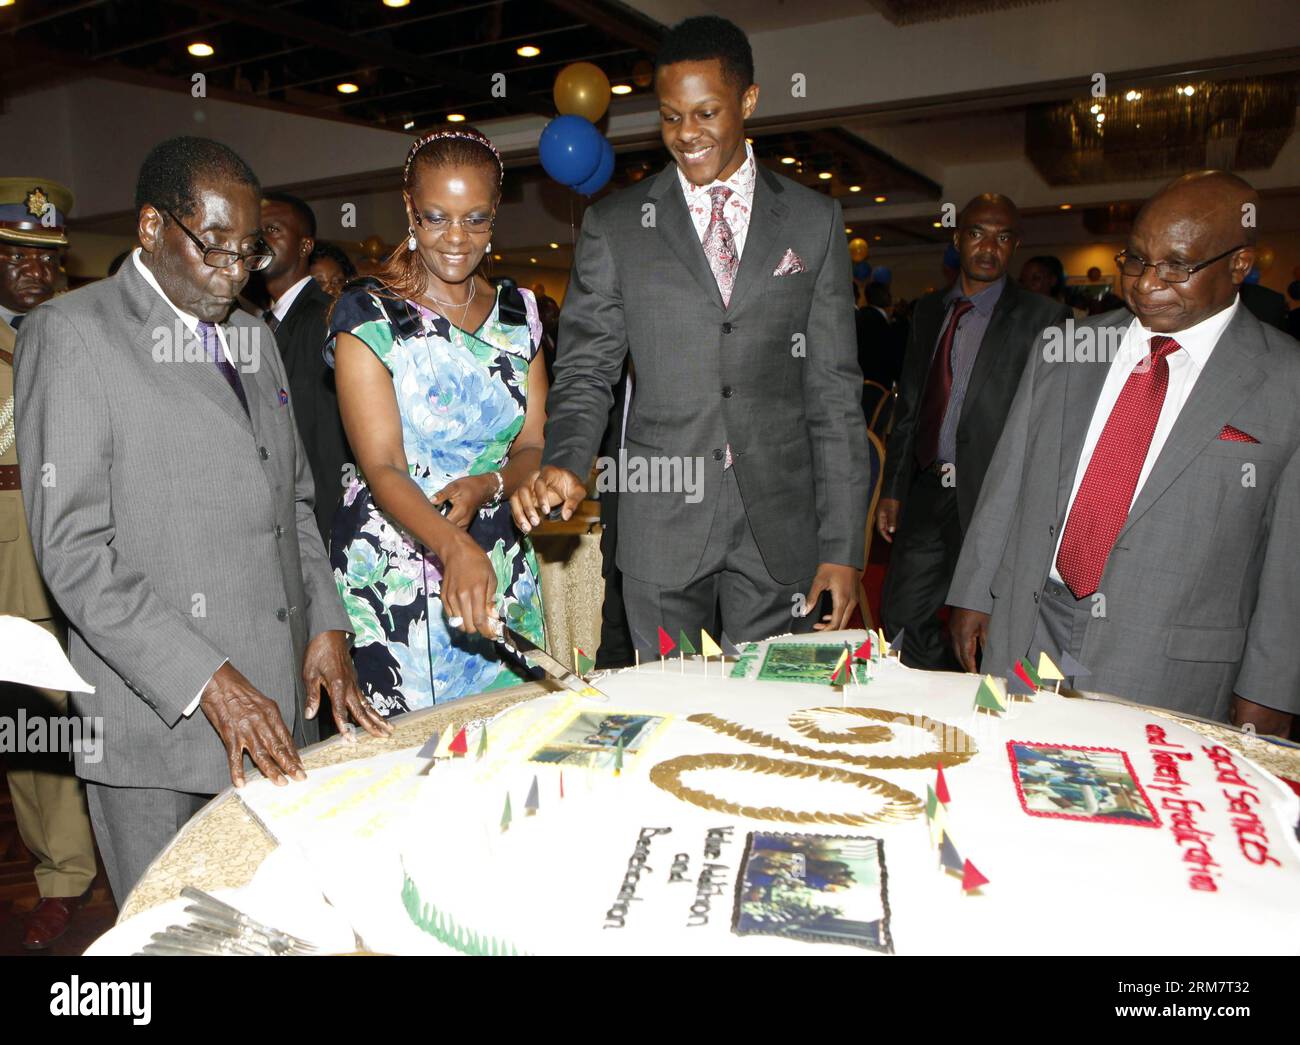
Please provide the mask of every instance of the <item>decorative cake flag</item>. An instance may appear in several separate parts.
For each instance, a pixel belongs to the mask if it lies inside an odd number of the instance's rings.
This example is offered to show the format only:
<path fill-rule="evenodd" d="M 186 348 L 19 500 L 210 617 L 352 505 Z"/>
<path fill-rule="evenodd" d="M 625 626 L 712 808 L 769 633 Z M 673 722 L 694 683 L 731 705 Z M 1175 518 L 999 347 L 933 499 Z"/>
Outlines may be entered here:
<path fill-rule="evenodd" d="M 576 674 L 584 676 L 593 671 L 595 667 L 595 660 L 587 655 L 580 648 L 575 646 L 574 649 L 574 661 Z"/>
<path fill-rule="evenodd" d="M 1047 654 L 1047 650 L 1039 653 L 1039 678 L 1043 678 L 1050 682 L 1061 682 L 1065 679 L 1057 665 L 1052 663 L 1052 658 Z"/>
<path fill-rule="evenodd" d="M 979 871 L 971 861 L 965 860 L 963 867 L 962 889 L 967 893 L 977 890 L 983 885 L 988 883 L 988 879 Z"/>
<path fill-rule="evenodd" d="M 701 629 L 701 653 L 706 658 L 713 656 L 723 656 L 723 651 L 708 633 L 705 629 Z"/>
<path fill-rule="evenodd" d="M 721 645 L 724 656 L 740 658 L 743 655 L 741 650 L 733 643 L 729 639 L 723 631 L 721 634 Z"/>
<path fill-rule="evenodd" d="M 695 656 L 697 652 L 684 629 L 679 631 L 679 650 L 681 654 Z"/>
<path fill-rule="evenodd" d="M 890 652 L 901 660 L 901 656 L 904 633 L 904 629 L 900 628 L 894 636 L 889 642 Z"/>
<path fill-rule="evenodd" d="M 934 791 L 939 801 L 946 805 L 950 803 L 950 796 L 943 769 L 941 762 L 937 768 L 937 777 L 934 787 Z"/>
<path fill-rule="evenodd" d="M 846 649 L 840 656 L 836 663 L 833 671 L 831 675 L 831 683 L 835 685 L 843 686 L 848 677 L 848 667 L 849 655 Z"/>
<path fill-rule="evenodd" d="M 941 866 L 950 873 L 960 876 L 964 874 L 964 861 L 956 849 L 950 837 L 945 835 L 940 845 L 939 853 Z"/>
<path fill-rule="evenodd" d="M 1090 676 L 1091 672 L 1067 652 L 1062 652 L 1060 660 L 1060 669 L 1065 677 L 1076 679 Z"/>
<path fill-rule="evenodd" d="M 488 741 L 487 728 L 485 723 L 480 732 L 479 742 L 476 754 L 476 759 L 481 759 L 487 751 Z"/>
<path fill-rule="evenodd" d="M 1034 691 L 1043 684 L 1041 680 L 1027 658 L 1021 657 L 1014 666 L 1013 671 L 1020 679 Z"/>
<path fill-rule="evenodd" d="M 853 655 L 857 660 L 868 661 L 872 658 L 873 634 L 868 632 L 867 637 L 855 651 Z"/>
<path fill-rule="evenodd" d="M 935 788 L 928 786 L 925 812 L 927 820 L 931 820 L 935 817 L 939 803 L 939 799 Z"/>
<path fill-rule="evenodd" d="M 643 648 L 648 652 L 653 649 L 652 645 L 644 639 L 641 633 L 634 628 L 629 623 L 629 630 L 634 649 L 634 656 L 635 664 L 639 669 L 640 655 Z"/>
<path fill-rule="evenodd" d="M 1006 676 L 1007 686 L 1007 692 L 1009 696 L 1031 696 L 1037 692 L 1035 686 L 1022 675 L 1018 667 Z"/>
<path fill-rule="evenodd" d="M 933 815 L 928 817 L 928 822 L 931 838 L 931 844 L 938 848 L 945 836 L 948 823 L 946 806 L 936 801 Z"/>
<path fill-rule="evenodd" d="M 676 648 L 671 636 L 666 632 L 662 626 L 659 626 L 658 631 L 659 654 L 661 659 L 661 672 L 663 671 L 667 656 Z"/>
<path fill-rule="evenodd" d="M 877 655 L 882 658 L 887 657 L 890 650 L 890 646 L 884 636 L 883 629 L 877 627 L 875 634 L 877 640 L 876 649 Z"/>
<path fill-rule="evenodd" d="M 527 816 L 531 816 L 535 815 L 540 805 L 539 798 L 539 782 L 537 776 L 535 775 L 526 799 L 525 807 Z"/>
<path fill-rule="evenodd" d="M 617 739 L 614 756 L 614 775 L 620 775 L 623 767 L 623 742 L 621 734 Z"/>
<path fill-rule="evenodd" d="M 509 793 L 507 793 L 504 807 L 500 823 L 501 832 L 507 831 L 512 819 L 512 814 L 511 803 Z"/>
<path fill-rule="evenodd" d="M 997 684 L 991 675 L 986 674 L 981 681 L 975 700 L 974 708 L 978 709 L 982 708 L 991 712 L 1006 712 L 1006 704 L 998 690 Z"/>
<path fill-rule="evenodd" d="M 426 759 L 435 757 L 435 755 L 440 737 L 440 733 L 435 731 L 418 752 L 417 757 Z"/>
<path fill-rule="evenodd" d="M 466 730 L 463 726 L 453 739 L 449 749 L 453 756 L 458 757 L 462 757 L 467 753 L 468 747 L 466 734 Z"/>

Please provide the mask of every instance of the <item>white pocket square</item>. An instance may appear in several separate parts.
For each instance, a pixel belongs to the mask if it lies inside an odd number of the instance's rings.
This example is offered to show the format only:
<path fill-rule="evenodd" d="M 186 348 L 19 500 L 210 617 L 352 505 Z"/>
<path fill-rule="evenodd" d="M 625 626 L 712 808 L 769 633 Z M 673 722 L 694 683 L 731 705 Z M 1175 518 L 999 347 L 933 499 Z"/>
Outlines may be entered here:
<path fill-rule="evenodd" d="M 772 276 L 786 276 L 806 271 L 806 267 L 799 256 L 791 249 L 786 249 L 778 265 L 774 271 Z"/>

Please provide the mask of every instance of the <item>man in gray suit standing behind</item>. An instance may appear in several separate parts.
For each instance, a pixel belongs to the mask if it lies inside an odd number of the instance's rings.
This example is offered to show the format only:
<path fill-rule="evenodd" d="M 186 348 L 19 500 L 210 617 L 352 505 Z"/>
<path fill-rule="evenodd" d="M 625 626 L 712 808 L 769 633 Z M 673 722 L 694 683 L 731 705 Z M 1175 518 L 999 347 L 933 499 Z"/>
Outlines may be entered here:
<path fill-rule="evenodd" d="M 986 670 L 1003 673 L 1020 656 L 1067 653 L 1090 669 L 1087 688 L 1285 736 L 1300 705 L 1300 660 L 1295 653 L 1295 623 L 1300 614 L 1295 553 L 1300 537 L 1300 358 L 1294 339 L 1261 323 L 1237 301 L 1237 288 L 1253 264 L 1258 197 L 1244 180 L 1222 171 L 1184 175 L 1146 202 L 1117 261 L 1128 312 L 1114 312 L 1045 332 L 1029 359 L 985 480 L 949 594 L 953 648 L 966 670 L 974 670 L 977 647 L 983 642 Z"/>
<path fill-rule="evenodd" d="M 835 200 L 774 174 L 756 161 L 743 130 L 758 101 L 750 46 L 741 29 L 720 17 L 688 18 L 667 33 L 658 55 L 655 81 L 664 143 L 675 160 L 657 175 L 603 200 L 586 212 L 562 315 L 542 469 L 513 499 L 516 521 L 525 531 L 557 504 L 566 519 L 580 502 L 625 357 L 631 353 L 635 376 L 619 482 L 618 553 L 628 617 L 638 649 L 653 652 L 657 627 L 696 643 L 720 604 L 723 632 L 738 642 L 789 632 L 844 627 L 857 600 L 867 503 L 867 456 L 848 257 L 841 207 Z M 813 612 L 824 592 L 832 605 L 820 622 Z"/>
<path fill-rule="evenodd" d="M 104 721 L 99 753 L 77 753 L 96 837 L 118 905 L 170 838 L 227 781 L 243 785 L 245 754 L 275 784 L 306 777 L 295 747 L 313 739 L 321 687 L 328 689 L 336 723 L 342 732 L 349 715 L 376 736 L 391 732 L 358 692 L 348 651 L 349 620 L 340 601 L 313 515 L 313 482 L 293 418 L 284 369 L 268 327 L 232 307 L 249 274 L 271 258 L 260 236 L 260 185 L 248 166 L 225 146 L 205 139 L 175 138 L 154 147 L 142 166 L 136 191 L 139 248 L 114 276 L 35 308 L 23 326 L 16 349 L 17 428 L 25 506 L 40 571 L 71 625 L 70 659 L 96 692 L 73 697 L 79 715 Z"/>

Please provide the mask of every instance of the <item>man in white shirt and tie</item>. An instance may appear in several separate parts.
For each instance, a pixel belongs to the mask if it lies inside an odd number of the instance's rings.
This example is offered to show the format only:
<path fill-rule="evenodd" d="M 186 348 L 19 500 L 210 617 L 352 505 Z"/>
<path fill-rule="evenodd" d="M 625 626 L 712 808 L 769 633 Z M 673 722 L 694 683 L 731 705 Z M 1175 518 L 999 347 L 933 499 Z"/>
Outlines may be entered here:
<path fill-rule="evenodd" d="M 1144 204 L 1118 262 L 1127 309 L 1047 332 L 1031 356 L 980 497 L 949 594 L 954 649 L 966 670 L 974 671 L 981 644 L 985 671 L 1006 672 L 1018 657 L 1068 654 L 1089 669 L 1088 689 L 1285 735 L 1300 704 L 1300 659 L 1293 657 L 1293 622 L 1300 611 L 1300 591 L 1294 583 L 1294 549 L 1300 537 L 1300 363 L 1294 340 L 1260 323 L 1237 303 L 1237 288 L 1253 264 L 1258 198 L 1246 181 L 1225 172 L 1205 171 L 1180 177 Z"/>

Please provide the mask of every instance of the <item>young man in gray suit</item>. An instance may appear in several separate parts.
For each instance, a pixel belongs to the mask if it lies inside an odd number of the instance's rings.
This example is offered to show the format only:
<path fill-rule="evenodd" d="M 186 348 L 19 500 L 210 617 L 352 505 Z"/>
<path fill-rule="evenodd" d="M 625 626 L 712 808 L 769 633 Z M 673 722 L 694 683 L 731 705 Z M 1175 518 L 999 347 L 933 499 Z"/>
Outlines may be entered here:
<path fill-rule="evenodd" d="M 692 18 L 669 30 L 657 58 L 656 83 L 663 139 L 674 161 L 654 177 L 601 201 L 587 212 L 563 309 L 542 468 L 531 487 L 521 487 L 513 499 L 516 520 L 526 531 L 557 504 L 566 518 L 579 505 L 625 357 L 631 355 L 635 373 L 623 468 L 619 466 L 619 561 L 630 628 L 642 653 L 654 651 L 657 627 L 696 643 L 720 603 L 723 631 L 734 641 L 846 624 L 856 601 L 863 560 L 867 463 L 849 264 L 841 208 L 835 200 L 776 175 L 757 163 L 745 140 L 744 123 L 758 103 L 750 46 L 740 29 L 721 18 Z M 813 610 L 826 592 L 831 610 L 819 622 Z"/>
<path fill-rule="evenodd" d="M 260 235 L 260 186 L 248 166 L 225 146 L 204 139 L 176 138 L 155 146 L 141 167 L 136 199 L 140 248 L 113 277 L 42 304 L 24 322 L 16 351 L 17 429 L 25 507 L 39 568 L 71 626 L 70 657 L 96 692 L 72 697 L 78 714 L 104 722 L 98 749 L 76 754 L 97 840 L 119 905 L 167 841 L 226 782 L 244 783 L 244 754 L 276 784 L 306 777 L 295 746 L 313 740 L 321 687 L 328 688 L 337 725 L 350 716 L 377 736 L 391 731 L 359 694 L 348 651 L 349 621 L 339 598 L 313 515 L 311 474 L 294 423 L 284 367 L 265 324 L 231 308 L 249 273 L 270 259 Z"/>
<path fill-rule="evenodd" d="M 1237 300 L 1237 288 L 1253 263 L 1258 198 L 1247 182 L 1224 172 L 1200 172 L 1180 178 L 1146 202 L 1117 261 L 1128 312 L 1111 312 L 1045 335 L 1031 354 L 988 472 L 949 595 L 953 648 L 968 671 L 982 643 L 986 670 L 1004 673 L 1019 656 L 1068 653 L 1090 670 L 1088 689 L 1283 735 L 1300 707 L 1300 660 L 1295 657 L 1295 622 L 1300 613 L 1295 554 L 1300 535 L 1300 355 L 1294 340 L 1257 320 Z"/>

